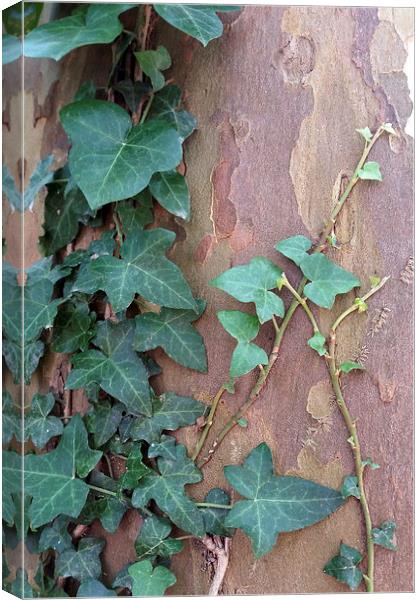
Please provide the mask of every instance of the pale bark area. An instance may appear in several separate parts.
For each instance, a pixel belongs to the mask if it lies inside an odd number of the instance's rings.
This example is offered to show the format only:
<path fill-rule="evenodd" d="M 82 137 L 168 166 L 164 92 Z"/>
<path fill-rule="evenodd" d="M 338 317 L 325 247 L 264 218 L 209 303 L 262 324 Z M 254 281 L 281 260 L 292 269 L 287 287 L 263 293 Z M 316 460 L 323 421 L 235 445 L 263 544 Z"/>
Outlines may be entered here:
<path fill-rule="evenodd" d="M 373 156 L 380 162 L 385 182 L 358 185 L 335 230 L 343 250 L 330 255 L 343 266 L 353 271 L 367 286 L 369 274 L 391 275 L 391 281 L 370 304 L 370 313 L 350 318 L 341 330 L 338 342 L 339 359 L 363 357 L 367 372 L 349 378 L 345 390 L 353 415 L 361 417 L 358 423 L 363 450 L 382 466 L 366 477 L 374 524 L 391 519 L 396 520 L 398 553 L 377 549 L 376 584 L 377 591 L 412 591 L 412 267 L 412 140 L 404 131 L 411 108 L 403 70 L 413 17 L 411 9 L 279 8 L 252 7 L 224 16 L 226 34 L 205 48 L 166 25 L 159 27 L 159 41 L 167 46 L 175 62 L 170 76 L 184 89 L 186 107 L 198 118 L 198 130 L 186 144 L 186 171 L 192 197 L 192 220 L 187 224 L 158 209 L 157 220 L 179 234 L 171 256 L 181 265 L 196 295 L 206 299 L 209 306 L 198 324 L 208 350 L 209 374 L 197 374 L 174 364 L 159 350 L 155 354 L 164 371 L 158 387 L 209 401 L 225 378 L 234 342 L 217 323 L 216 310 L 239 307 L 237 303 L 206 283 L 229 266 L 244 263 L 257 254 L 267 256 L 283 265 L 295 283 L 298 271 L 275 252 L 274 245 L 279 239 L 299 233 L 315 237 L 329 211 L 338 175 L 352 170 L 362 147 L 354 128 L 390 121 L 399 128 L 399 139 L 379 142 Z M 227 489 L 222 466 L 238 463 L 262 440 L 272 447 L 277 472 L 292 472 L 337 488 L 352 469 L 351 455 L 338 411 L 331 405 L 327 374 L 322 361 L 305 345 L 311 330 L 299 310 L 288 329 L 281 353 L 265 391 L 248 414 L 249 428 L 234 430 L 204 470 L 205 481 L 189 490 L 199 499 L 215 484 Z M 337 551 L 340 541 L 363 549 L 363 533 L 357 501 L 351 500 L 331 518 L 303 531 L 281 536 L 273 552 L 255 561 L 248 540 L 240 531 L 234 537 L 222 593 L 233 594 L 346 591 L 344 587 L 321 572 L 324 565 Z M 76 50 L 58 64 L 53 61 L 26 60 L 25 101 L 26 174 L 30 174 L 39 160 L 53 151 L 60 166 L 68 145 L 58 120 L 58 110 L 71 99 L 81 83 L 91 78 L 103 86 L 109 66 L 110 50 L 101 46 Z M 186 542 L 185 551 L 172 560 L 178 583 L 168 591 L 173 594 L 207 594 L 211 584 L 202 544 Z M 9 151 L 19 134 L 20 83 L 9 67 L 4 70 L 6 164 L 17 177 L 19 149 Z M 133 544 L 139 526 L 129 514 L 118 534 L 106 536 L 105 569 L 108 580 L 135 555 Z M 67 357 L 49 355 L 26 391 L 28 401 L 38 389 L 54 388 L 62 396 Z M 38 199 L 33 212 L 25 213 L 25 266 L 40 258 L 36 239 L 42 234 L 43 202 Z M 3 203 L 7 259 L 19 265 L 18 214 L 10 214 L 7 203 Z M 252 376 L 239 383 L 233 396 L 227 394 L 221 403 L 214 430 L 239 406 L 254 380 Z M 269 325 L 263 327 L 258 341 L 268 349 L 272 336 Z M 191 446 L 195 443 L 197 432 L 191 427 L 182 438 Z M 84 407 L 82 393 L 73 394 L 73 411 Z M 323 327 L 329 323 L 329 313 L 317 311 Z M 334 315 L 350 301 L 338 301 Z"/>

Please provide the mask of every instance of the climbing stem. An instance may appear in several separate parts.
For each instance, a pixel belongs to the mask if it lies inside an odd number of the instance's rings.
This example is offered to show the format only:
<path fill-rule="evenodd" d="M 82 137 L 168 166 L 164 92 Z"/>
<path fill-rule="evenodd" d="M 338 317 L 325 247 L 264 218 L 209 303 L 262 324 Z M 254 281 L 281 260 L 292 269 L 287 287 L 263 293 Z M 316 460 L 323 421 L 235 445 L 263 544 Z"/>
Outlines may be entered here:
<path fill-rule="evenodd" d="M 218 391 L 213 399 L 208 417 L 207 417 L 205 426 L 197 443 L 192 455 L 191 456 L 192 460 L 196 460 L 206 440 L 212 425 L 215 414 L 220 400 L 224 393 L 226 389 L 226 384 L 222 384 Z"/>
<path fill-rule="evenodd" d="M 115 497 L 119 496 L 118 495 L 117 493 L 106 489 L 101 487 L 96 486 L 92 484 L 88 484 L 89 488 L 100 493 L 105 495 L 109 495 Z"/>
<path fill-rule="evenodd" d="M 234 506 L 232 505 L 227 505 L 214 503 L 200 502 L 196 502 L 195 505 L 200 508 L 205 508 L 222 509 L 226 509 L 230 510 Z"/>
<path fill-rule="evenodd" d="M 279 290 L 283 286 L 287 288 L 292 294 L 297 302 L 301 305 L 309 319 L 312 325 L 314 333 L 320 332 L 314 316 L 312 312 L 307 303 L 306 298 L 302 297 L 298 291 L 291 285 L 284 273 L 282 277 L 279 281 Z"/>
<path fill-rule="evenodd" d="M 354 304 L 341 313 L 332 326 L 331 329 L 332 332 L 335 332 L 340 324 L 344 321 L 343 320 L 351 314 L 359 309 L 360 304 Z M 365 302 L 378 291 L 383 287 L 390 277 L 386 275 L 379 283 L 379 284 L 370 289 L 365 295 L 360 298 L 360 300 L 363 304 Z"/>

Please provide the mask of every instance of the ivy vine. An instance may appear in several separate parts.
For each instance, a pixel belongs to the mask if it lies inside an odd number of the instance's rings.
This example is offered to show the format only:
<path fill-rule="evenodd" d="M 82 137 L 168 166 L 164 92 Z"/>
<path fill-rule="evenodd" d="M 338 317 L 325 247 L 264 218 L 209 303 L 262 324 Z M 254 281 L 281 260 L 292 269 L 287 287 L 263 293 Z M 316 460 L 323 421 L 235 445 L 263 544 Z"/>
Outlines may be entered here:
<path fill-rule="evenodd" d="M 180 219 L 190 218 L 191 202 L 187 184 L 180 168 L 184 143 L 198 125 L 193 116 L 181 107 L 181 90 L 164 78 L 172 59 L 164 46 L 153 47 L 153 28 L 158 17 L 205 45 L 222 34 L 223 26 L 218 14 L 239 7 L 194 5 L 85 4 L 74 9 L 71 15 L 39 26 L 38 4 L 25 3 L 24 7 L 4 13 L 3 62 L 11 62 L 20 56 L 58 59 L 84 45 L 113 43 L 114 61 L 104 88 L 85 82 L 71 103 L 60 110 L 60 119 L 71 146 L 67 164 L 52 172 L 53 156 L 46 157 L 37 166 L 22 195 L 6 165 L 3 169 L 3 188 L 13 210 L 30 210 L 45 185 L 44 235 L 39 240 L 44 257 L 26 269 L 23 279 L 11 264 L 3 265 L 3 356 L 16 384 L 28 384 L 48 349 L 71 355 L 71 369 L 65 381 L 65 393 L 54 390 L 29 398 L 23 412 L 9 392 L 3 393 L 3 514 L 6 548 L 22 540 L 28 552 L 40 556 L 36 575 L 30 581 L 24 567 L 9 575 L 6 552 L 4 589 L 25 597 L 161 595 L 177 581 L 170 567 L 170 558 L 183 550 L 184 539 L 197 538 L 217 556 L 228 559 L 229 540 L 239 528 L 249 537 L 256 558 L 271 551 L 281 533 L 303 529 L 328 517 L 352 496 L 359 501 L 366 528 L 366 568 L 362 570 L 363 553 L 342 543 L 323 571 L 356 590 L 364 579 L 367 591 L 374 591 L 375 544 L 394 551 L 392 520 L 373 527 L 364 484 L 366 470 L 380 467 L 363 454 L 355 420 L 343 395 L 342 378 L 364 367 L 350 359 L 338 366 L 335 352 L 337 331 L 344 320 L 368 309 L 368 300 L 383 288 L 388 278 L 372 278 L 370 286 L 325 330 L 319 326 L 314 306 L 331 310 L 337 297 L 363 286 L 357 277 L 328 258 L 339 251 L 333 227 L 354 186 L 360 181 L 382 181 L 379 164 L 366 160 L 382 134 L 395 134 L 391 124 L 382 124 L 374 134 L 367 128 L 359 130 L 365 146 L 347 187 L 335 204 L 317 243 L 299 234 L 279 242 L 275 248 L 299 268 L 303 278 L 296 289 L 280 266 L 260 255 L 221 274 L 209 283 L 242 303 L 253 303 L 253 311 L 221 310 L 217 316 L 224 330 L 237 341 L 229 369 L 210 407 L 191 397 L 182 397 L 170 390 L 157 395 L 152 382 L 161 369 L 147 352 L 158 347 L 182 367 L 207 372 L 205 344 L 194 325 L 206 308 L 205 300 L 195 297 L 179 267 L 166 256 L 175 240 L 174 232 L 153 226 L 155 202 Z M 339 491 L 302 478 L 276 474 L 270 448 L 263 442 L 251 451 L 241 465 L 225 465 L 226 490 L 212 488 L 201 502 L 191 498 L 187 487 L 203 480 L 203 468 L 235 425 L 247 427 L 246 411 L 260 396 L 277 358 L 290 320 L 299 306 L 305 311 L 314 332 L 307 343 L 325 361 L 338 406 L 348 430 L 348 441 L 354 457 L 354 472 L 346 477 Z M 135 545 L 137 560 L 122 569 L 111 584 L 105 581 L 101 560 L 106 541 L 86 534 L 95 519 L 109 532 L 116 532 L 127 510 L 136 509 L 143 519 Z M 223 394 L 234 393 L 236 380 L 257 368 L 258 379 L 237 413 L 210 439 L 214 417 Z M 194 448 L 187 448 L 168 433 L 197 423 L 201 428 Z M 83 389 L 90 405 L 85 415 L 71 410 L 68 390 Z M 254 342 L 261 326 L 274 328 L 275 338 L 270 354 Z M 87 247 L 73 247 L 83 227 L 101 228 L 102 234 Z M 218 594 L 229 560 L 224 560 L 209 592 Z M 134 31 L 124 29 L 119 16 L 130 10 L 138 24 Z M 24 20 L 24 45 L 15 24 Z M 23 489 L 21 459 L 16 443 L 20 443 L 24 454 Z M 243 498 L 234 502 L 228 489 Z M 201 456 L 208 439 L 211 448 Z"/>

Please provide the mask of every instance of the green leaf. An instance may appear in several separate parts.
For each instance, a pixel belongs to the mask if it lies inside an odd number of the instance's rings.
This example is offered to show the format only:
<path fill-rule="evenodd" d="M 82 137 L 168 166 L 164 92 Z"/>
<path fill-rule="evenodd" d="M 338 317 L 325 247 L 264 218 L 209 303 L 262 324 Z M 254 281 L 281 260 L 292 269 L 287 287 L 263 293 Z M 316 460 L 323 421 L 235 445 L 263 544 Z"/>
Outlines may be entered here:
<path fill-rule="evenodd" d="M 89 432 L 94 434 L 94 446 L 97 448 L 103 446 L 116 432 L 121 421 L 123 414 L 124 406 L 119 403 L 111 405 L 109 401 L 106 400 L 99 403 L 91 408 L 85 416 L 85 420 L 87 424 L 87 428 Z"/>
<path fill-rule="evenodd" d="M 22 421 L 19 409 L 14 403 L 11 394 L 7 391 L 2 391 L 2 441 L 3 445 L 9 443 L 14 436 L 16 440 L 20 440 L 21 437 Z"/>
<path fill-rule="evenodd" d="M 366 162 L 362 168 L 357 171 L 357 175 L 360 179 L 365 180 L 371 180 L 382 181 L 382 176 L 378 162 Z"/>
<path fill-rule="evenodd" d="M 6 31 L 11 34 L 16 35 L 22 35 L 22 29 L 26 33 L 32 30 L 38 24 L 39 18 L 43 8 L 43 4 L 36 2 L 19 2 L 2 11 L 2 21 Z"/>
<path fill-rule="evenodd" d="M 22 457 L 15 452 L 2 450 L 2 518 L 8 525 L 12 526 L 15 522 L 16 510 L 16 506 L 13 500 L 12 494 L 16 494 L 21 493 L 22 481 Z"/>
<path fill-rule="evenodd" d="M 52 343 L 52 348 L 54 352 L 71 353 L 78 350 L 85 351 L 88 347 L 91 340 L 95 334 L 95 326 L 96 314 L 90 311 L 89 306 L 87 302 L 81 302 L 77 300 L 67 302 L 61 306 L 56 317 L 54 324 Z"/>
<path fill-rule="evenodd" d="M 24 426 L 25 424 L 25 439 L 31 438 L 35 446 L 39 448 L 43 448 L 51 438 L 62 434 L 63 430 L 63 424 L 61 420 L 54 416 L 48 416 L 53 408 L 55 403 L 54 397 L 52 393 L 45 394 L 47 395 L 35 394 L 32 399 L 30 412 L 25 415 Z"/>
<path fill-rule="evenodd" d="M 146 475 L 150 473 L 150 469 L 142 462 L 143 458 L 140 445 L 135 445 L 128 456 L 125 464 L 126 470 L 118 481 L 119 487 L 120 490 L 126 489 L 130 490 L 135 488 L 140 480 Z"/>
<path fill-rule="evenodd" d="M 139 52 L 135 52 L 134 54 L 143 72 L 150 78 L 152 85 L 154 91 L 158 91 L 164 87 L 165 83 L 165 77 L 161 72 L 171 67 L 171 58 L 167 50 L 164 46 L 158 46 L 156 50 L 147 50 Z"/>
<path fill-rule="evenodd" d="M 19 567 L 16 571 L 16 577 L 12 583 L 11 588 L 11 593 L 15 596 L 19 598 L 34 598 L 34 592 L 28 581 L 28 577 L 26 571 Z"/>
<path fill-rule="evenodd" d="M 361 129 L 356 129 L 356 133 L 357 131 L 368 143 L 372 139 L 373 135 L 369 128 L 370 127 L 365 127 Z"/>
<path fill-rule="evenodd" d="M 327 355 L 327 351 L 325 346 L 326 338 L 319 332 L 315 332 L 313 336 L 307 342 L 309 346 L 313 349 L 321 356 Z"/>
<path fill-rule="evenodd" d="M 64 551 L 72 547 L 72 537 L 68 531 L 68 527 L 70 520 L 69 518 L 61 515 L 55 519 L 51 525 L 44 528 L 41 533 L 38 549 L 41 552 L 45 551 L 51 548 L 60 554 Z"/>
<path fill-rule="evenodd" d="M 167 558 L 181 551 L 183 547 L 182 541 L 167 537 L 171 534 L 172 527 L 169 520 L 153 515 L 144 520 L 139 535 L 136 540 L 135 545 L 138 560 L 149 559 L 153 561 L 157 556 Z"/>
<path fill-rule="evenodd" d="M 124 80 L 120 81 L 112 87 L 118 92 L 121 93 L 127 105 L 131 112 L 135 112 L 137 109 L 141 99 L 150 91 L 150 85 L 143 82 L 139 81 L 134 82 L 128 78 Z"/>
<path fill-rule="evenodd" d="M 228 10 L 237 10 L 242 7 L 229 7 L 214 5 L 164 4 L 154 4 L 154 9 L 162 18 L 173 26 L 198 40 L 204 47 L 213 39 L 220 37 L 223 32 L 223 25 L 216 13 Z"/>
<path fill-rule="evenodd" d="M 364 370 L 364 366 L 359 363 L 354 361 L 344 361 L 340 366 L 340 370 L 344 373 L 348 373 L 354 370 Z"/>
<path fill-rule="evenodd" d="M 317 253 L 308 256 L 301 262 L 300 267 L 304 275 L 312 282 L 305 285 L 304 294 L 313 302 L 319 306 L 325 308 L 332 308 L 336 295 L 348 292 L 355 287 L 360 286 L 360 281 L 348 271 L 338 266 L 322 254 Z"/>
<path fill-rule="evenodd" d="M 184 219 L 189 219 L 190 215 L 190 196 L 187 184 L 184 176 L 174 170 L 165 172 L 155 173 L 150 181 L 149 188 L 152 195 L 167 211 L 175 215 Z"/>
<path fill-rule="evenodd" d="M 376 287 L 380 282 L 381 280 L 381 278 L 375 275 L 374 276 L 370 276 L 369 279 L 371 287 L 372 288 Z"/>
<path fill-rule="evenodd" d="M 3 65 L 9 64 L 17 59 L 21 56 L 22 52 L 22 43 L 20 39 L 12 35 L 7 34 L 3 34 L 2 39 L 2 61 Z M 4 179 L 3 184 L 4 186 Z"/>
<path fill-rule="evenodd" d="M 387 521 L 380 524 L 378 528 L 372 528 L 372 539 L 375 544 L 383 547 L 390 550 L 394 551 L 397 549 L 395 544 L 392 542 L 396 528 L 396 524 L 392 521 Z"/>
<path fill-rule="evenodd" d="M 73 101 L 78 101 L 86 99 L 94 99 L 96 95 L 96 87 L 93 81 L 89 80 L 84 83 L 80 86 L 78 90 L 73 97 Z"/>
<path fill-rule="evenodd" d="M 87 9 L 74 11 L 72 15 L 58 20 L 49 22 L 39 26 L 28 34 L 25 39 L 24 50 L 25 56 L 33 58 L 44 57 L 58 60 L 74 49 L 86 45 L 111 43 L 122 31 L 122 25 L 118 18 L 119 14 L 135 6 L 131 4 L 91 4 Z"/>
<path fill-rule="evenodd" d="M 268 358 L 266 352 L 261 348 L 250 342 L 257 336 L 259 329 L 259 322 L 257 317 L 240 311 L 219 311 L 217 315 L 225 330 L 236 339 L 238 343 L 233 353 L 230 368 L 229 374 L 231 378 L 239 377 L 249 372 L 260 364 L 264 365 L 268 364 Z"/>
<path fill-rule="evenodd" d="M 94 349 L 75 355 L 72 360 L 73 368 L 68 377 L 66 383 L 66 389 L 77 389 L 96 382 L 106 392 L 123 403 L 131 414 L 139 415 L 140 414 L 151 415 L 151 405 L 147 371 L 143 363 L 133 350 L 134 323 L 131 319 L 115 324 L 108 320 L 100 322 L 97 329 L 97 334 L 92 343 L 102 351 Z"/>
<path fill-rule="evenodd" d="M 30 454 L 25 456 L 25 492 L 33 497 L 29 512 L 33 529 L 51 521 L 60 514 L 77 517 L 80 513 L 85 503 L 89 490 L 88 485 L 76 477 L 84 478 L 94 467 L 102 456 L 101 452 L 93 451 L 88 447 L 87 433 L 80 415 L 76 413 L 65 428 L 58 445 L 56 449 L 43 455 L 36 455 Z"/>
<path fill-rule="evenodd" d="M 254 302 L 259 320 L 263 323 L 271 319 L 273 315 L 284 316 L 284 305 L 282 300 L 275 294 L 269 290 L 277 287 L 277 281 L 282 275 L 282 270 L 269 260 L 263 257 L 254 257 L 248 264 L 234 267 L 226 271 L 210 282 L 211 286 L 217 287 L 223 290 L 241 302 Z"/>
<path fill-rule="evenodd" d="M 192 398 L 180 396 L 173 393 L 166 393 L 153 401 L 153 416 L 146 419 L 136 419 L 133 424 L 130 431 L 130 437 L 135 440 L 146 440 L 149 444 L 158 440 L 163 430 L 175 431 L 181 427 L 194 424 L 196 420 L 204 414 L 206 410 L 206 406 L 202 403 Z"/>
<path fill-rule="evenodd" d="M 132 501 L 133 506 L 141 508 L 146 506 L 149 501 L 153 499 L 162 511 L 166 513 L 173 523 L 185 531 L 197 536 L 202 537 L 205 533 L 203 517 L 200 511 L 189 497 L 185 495 L 184 486 L 190 483 L 197 483 L 202 480 L 202 473 L 195 465 L 194 461 L 187 457 L 185 447 L 180 444 L 175 447 L 175 459 L 165 458 L 158 458 L 157 463 L 160 474 L 154 472 L 143 477 L 138 486 L 133 492 Z"/>
<path fill-rule="evenodd" d="M 368 466 L 373 470 L 379 469 L 380 467 L 380 465 L 376 463 L 369 457 L 368 458 L 362 461 L 362 466 Z"/>
<path fill-rule="evenodd" d="M 207 372 L 207 361 L 206 352 L 202 336 L 198 332 L 191 324 L 201 316 L 205 306 L 204 301 L 199 304 L 200 314 L 190 310 L 161 308 L 160 313 L 145 313 L 135 318 L 136 328 L 134 343 L 136 350 L 144 352 L 161 346 L 168 356 L 183 366 L 203 372 Z"/>
<path fill-rule="evenodd" d="M 195 118 L 187 111 L 178 109 L 181 98 L 181 91 L 179 87 L 174 85 L 164 87 L 159 93 L 155 93 L 149 113 L 149 117 L 155 119 L 160 120 L 170 125 L 176 129 L 183 141 L 193 132 L 197 125 Z"/>
<path fill-rule="evenodd" d="M 341 492 L 344 498 L 348 497 L 353 496 L 358 499 L 360 499 L 360 490 L 358 484 L 358 480 L 356 476 L 347 476 L 344 480 L 343 484 L 341 488 Z"/>
<path fill-rule="evenodd" d="M 80 581 L 99 578 L 102 572 L 101 563 L 99 556 L 104 548 L 105 542 L 101 539 L 91 537 L 87 538 L 82 538 L 79 543 L 77 550 L 72 549 L 67 549 L 57 556 L 55 567 L 55 577 L 72 577 Z"/>
<path fill-rule="evenodd" d="M 176 130 L 163 120 L 151 120 L 133 127 L 129 114 L 116 104 L 99 100 L 86 100 L 66 105 L 60 112 L 62 124 L 72 143 L 72 148 L 69 155 L 69 164 L 72 175 L 85 196 L 91 208 L 96 209 L 110 202 L 125 199 L 133 196 L 145 188 L 155 172 L 166 171 L 175 168 L 182 159 L 182 151 L 181 140 Z M 88 159 L 89 169 L 85 168 Z"/>
<path fill-rule="evenodd" d="M 226 537 L 231 537 L 233 534 L 233 530 L 225 527 L 225 519 L 229 513 L 229 509 L 211 508 L 202 508 L 201 511 L 204 517 L 204 520 L 206 532 L 211 534 Z M 213 504 L 230 505 L 230 497 L 222 488 L 214 488 L 208 492 L 204 499 L 204 502 Z"/>
<path fill-rule="evenodd" d="M 262 443 L 251 452 L 246 459 L 243 466 L 228 466 L 224 468 L 225 477 L 233 488 L 248 499 L 235 503 L 225 520 L 225 526 L 241 528 L 251 539 L 255 557 L 260 557 L 270 551 L 276 542 L 278 533 L 298 530 L 323 520 L 343 504 L 344 500 L 340 492 L 297 477 L 274 475 L 271 451 L 266 444 Z"/>
<path fill-rule="evenodd" d="M 358 306 L 358 312 L 361 313 L 366 312 L 368 308 L 368 306 L 366 302 L 365 302 L 360 298 L 356 297 L 354 300 L 353 304 L 357 306 Z"/>
<path fill-rule="evenodd" d="M 119 202 L 117 205 L 117 210 L 118 216 L 121 222 L 123 231 L 126 236 L 133 232 L 143 228 L 147 225 L 153 222 L 154 218 L 153 213 L 153 202 L 148 190 L 145 190 L 138 195 L 132 200 Z"/>
<path fill-rule="evenodd" d="M 396 132 L 391 123 L 386 123 L 382 124 L 382 129 L 388 133 L 392 135 L 396 135 Z"/>
<path fill-rule="evenodd" d="M 87 579 L 82 582 L 78 589 L 76 597 L 86 598 L 99 597 L 97 598 L 109 597 L 113 597 L 117 596 L 116 592 L 105 587 L 103 583 L 96 579 Z"/>
<path fill-rule="evenodd" d="M 165 253 L 175 240 L 175 233 L 161 228 L 151 230 L 134 232 L 127 236 L 121 247 L 121 259 L 111 256 L 102 256 L 83 265 L 79 272 L 77 279 L 72 290 L 90 293 L 100 290 L 105 291 L 115 312 L 120 312 L 130 305 L 136 293 L 140 294 L 147 300 L 163 306 L 174 308 L 185 308 L 197 311 L 197 306 L 192 296 L 191 291 L 180 270 L 177 266 L 166 258 Z"/>
<path fill-rule="evenodd" d="M 246 428 L 248 425 L 248 420 L 242 417 L 237 421 L 238 426 L 243 427 L 241 428 Z"/>
<path fill-rule="evenodd" d="M 21 380 L 22 373 L 24 382 L 27 386 L 30 383 L 32 374 L 38 366 L 40 360 L 44 353 L 45 345 L 40 341 L 30 342 L 23 347 L 23 374 L 22 371 L 22 347 L 16 343 L 4 338 L 2 350 L 7 365 L 13 376 L 14 383 L 19 384 Z"/>
<path fill-rule="evenodd" d="M 53 154 L 38 162 L 35 169 L 30 178 L 29 183 L 23 194 L 15 188 L 15 182 L 8 169 L 7 166 L 3 165 L 3 191 L 8 198 L 9 202 L 14 209 L 20 212 L 31 209 L 39 193 L 45 185 L 49 183 L 53 178 L 54 174 L 50 169 L 54 159 Z"/>
<path fill-rule="evenodd" d="M 79 516 L 78 520 L 82 523 L 88 525 L 97 519 L 99 519 L 102 525 L 108 532 L 113 533 L 117 530 L 125 513 L 129 507 L 127 503 L 118 498 L 106 496 L 98 499 L 90 498 L 84 507 L 82 512 Z"/>
<path fill-rule="evenodd" d="M 312 242 L 306 237 L 302 235 L 297 235 L 288 238 L 279 242 L 276 246 L 276 250 L 294 262 L 298 267 L 303 260 L 303 259 L 307 257 L 307 252 L 312 246 Z"/>
<path fill-rule="evenodd" d="M 339 555 L 332 558 L 325 566 L 323 570 L 325 573 L 333 577 L 339 581 L 347 585 L 353 591 L 358 588 L 363 578 L 363 572 L 356 566 L 362 561 L 362 556 L 359 551 L 341 542 Z"/>
<path fill-rule="evenodd" d="M 154 568 L 152 564 L 149 560 L 143 560 L 132 565 L 128 568 L 128 572 L 132 579 L 132 596 L 163 596 L 167 588 L 176 583 L 176 577 L 170 570 L 163 566 L 158 566 Z"/>

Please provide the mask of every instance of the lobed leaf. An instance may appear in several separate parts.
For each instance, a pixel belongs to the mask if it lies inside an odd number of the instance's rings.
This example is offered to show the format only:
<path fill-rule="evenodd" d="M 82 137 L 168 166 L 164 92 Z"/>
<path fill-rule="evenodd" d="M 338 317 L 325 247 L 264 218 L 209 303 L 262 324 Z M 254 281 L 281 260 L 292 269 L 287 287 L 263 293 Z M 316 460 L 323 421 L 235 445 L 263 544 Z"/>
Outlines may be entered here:
<path fill-rule="evenodd" d="M 344 498 L 348 497 L 353 496 L 358 499 L 360 499 L 360 490 L 358 484 L 358 480 L 356 476 L 347 476 L 344 480 L 343 484 L 341 488 L 341 492 Z"/>
<path fill-rule="evenodd" d="M 57 417 L 49 415 L 55 404 L 55 399 L 52 393 L 44 395 L 36 393 L 32 399 L 31 406 L 29 413 L 25 414 L 24 424 L 25 430 L 25 440 L 31 438 L 35 446 L 39 448 L 43 448 L 51 438 L 62 434 L 63 430 L 63 422 Z"/>
<path fill-rule="evenodd" d="M 176 583 L 176 577 L 170 570 L 163 566 L 158 566 L 154 568 L 150 560 L 145 560 L 135 563 L 128 568 L 128 572 L 132 580 L 132 596 L 163 596 L 167 588 Z"/>
<path fill-rule="evenodd" d="M 164 46 L 158 46 L 156 50 L 147 50 L 139 52 L 135 52 L 134 54 L 143 72 L 150 78 L 152 85 L 154 91 L 158 91 L 164 87 L 165 83 L 165 78 L 161 71 L 166 70 L 171 67 L 171 58 L 167 50 Z"/>
<path fill-rule="evenodd" d="M 102 570 L 99 556 L 104 548 L 105 541 L 97 538 L 90 537 L 88 538 L 82 538 L 79 543 L 77 551 L 72 548 L 65 550 L 57 556 L 55 567 L 55 576 L 68 577 L 72 577 L 82 582 L 85 580 L 98 579 L 101 575 Z"/>
<path fill-rule="evenodd" d="M 395 532 L 396 528 L 396 524 L 392 521 L 386 521 L 381 523 L 378 528 L 372 528 L 372 538 L 374 543 L 383 547 L 390 550 L 394 551 L 397 549 L 395 544 L 392 542 Z"/>
<path fill-rule="evenodd" d="M 317 352 L 319 356 L 323 356 L 327 354 L 327 350 L 325 346 L 326 338 L 318 331 L 319 332 L 315 332 L 313 336 L 307 342 L 309 346 Z"/>
<path fill-rule="evenodd" d="M 151 515 L 145 519 L 141 527 L 140 533 L 136 540 L 135 545 L 138 560 L 142 560 L 146 558 L 153 561 L 158 556 L 167 558 L 181 551 L 183 547 L 182 541 L 167 537 L 171 534 L 172 526 L 168 520 L 155 515 Z"/>
<path fill-rule="evenodd" d="M 360 179 L 365 180 L 371 180 L 382 181 L 382 176 L 378 162 L 366 162 L 362 168 L 358 170 L 357 175 Z"/>
<path fill-rule="evenodd" d="M 300 266 L 300 263 L 308 256 L 307 252 L 312 246 L 312 242 L 305 236 L 301 235 L 297 235 L 288 238 L 279 242 L 276 246 L 276 250 L 294 262 L 298 266 Z"/>
<path fill-rule="evenodd" d="M 155 94 L 151 106 L 149 113 L 149 117 L 155 119 L 163 121 L 176 129 L 182 140 L 185 140 L 194 130 L 197 124 L 195 118 L 188 112 L 184 110 L 179 110 L 181 95 L 181 91 L 179 87 L 171 84 Z"/>
<path fill-rule="evenodd" d="M 92 578 L 93 579 L 87 579 L 82 582 L 78 589 L 76 597 L 86 598 L 99 597 L 97 598 L 109 597 L 113 597 L 117 596 L 116 592 L 105 587 L 103 583 L 96 579 Z"/>
<path fill-rule="evenodd" d="M 344 361 L 340 366 L 340 371 L 341 371 L 346 374 L 354 370 L 364 370 L 364 366 L 359 363 L 354 361 Z"/>
<path fill-rule="evenodd" d="M 341 542 L 339 555 L 332 558 L 323 569 L 325 573 L 333 577 L 339 581 L 345 584 L 353 591 L 358 588 L 363 578 L 363 573 L 357 566 L 362 560 L 362 556 L 359 551 Z"/>

